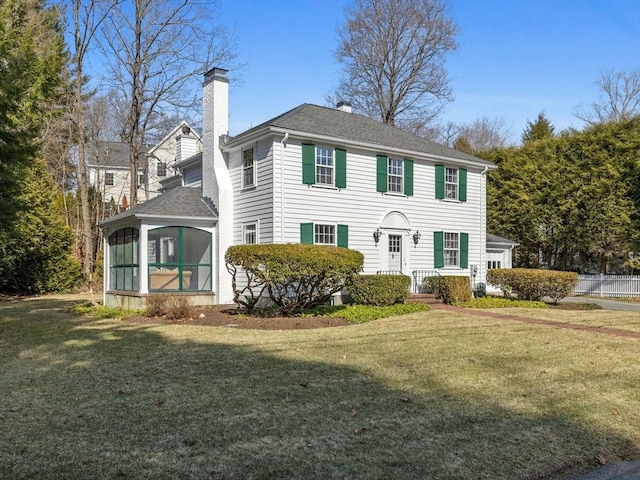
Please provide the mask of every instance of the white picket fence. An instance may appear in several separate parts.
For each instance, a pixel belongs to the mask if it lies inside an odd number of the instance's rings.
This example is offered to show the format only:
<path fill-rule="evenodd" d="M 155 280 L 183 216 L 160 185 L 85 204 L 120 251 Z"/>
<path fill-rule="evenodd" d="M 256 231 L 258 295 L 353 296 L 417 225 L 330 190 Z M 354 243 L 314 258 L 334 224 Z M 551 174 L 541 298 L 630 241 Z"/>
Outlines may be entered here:
<path fill-rule="evenodd" d="M 640 276 L 622 275 L 601 275 L 580 275 L 577 285 L 573 293 L 577 295 L 590 295 L 606 297 L 640 297 Z"/>

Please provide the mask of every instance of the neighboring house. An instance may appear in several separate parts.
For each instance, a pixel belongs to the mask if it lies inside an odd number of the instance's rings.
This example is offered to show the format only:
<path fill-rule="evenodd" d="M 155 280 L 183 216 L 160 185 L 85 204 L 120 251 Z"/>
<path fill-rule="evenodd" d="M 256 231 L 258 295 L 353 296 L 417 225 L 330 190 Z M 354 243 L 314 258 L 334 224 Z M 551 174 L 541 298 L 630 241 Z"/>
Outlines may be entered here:
<path fill-rule="evenodd" d="M 200 138 L 186 122 L 182 122 L 153 147 L 146 146 L 139 159 L 138 176 L 138 202 L 142 203 L 157 196 L 166 189 L 161 182 L 173 177 L 176 169 L 175 165 L 201 151 L 202 143 Z M 127 209 L 130 204 L 130 168 L 129 145 L 123 142 L 97 141 L 95 147 L 89 155 L 88 167 L 89 177 L 89 183 L 98 189 L 102 194 L 107 216 Z"/>
<path fill-rule="evenodd" d="M 191 294 L 198 303 L 231 303 L 233 296 L 230 276 L 225 267 L 224 254 L 229 246 L 246 243 L 316 243 L 355 249 L 364 254 L 364 273 L 393 272 L 423 276 L 437 274 L 470 276 L 475 271 L 474 282 L 486 282 L 486 174 L 493 164 L 351 112 L 349 105 L 341 104 L 339 110 L 304 104 L 232 138 L 228 137 L 228 72 L 215 68 L 205 75 L 203 98 L 203 152 L 175 164 L 182 176 L 181 186 L 102 223 L 105 230 L 105 300 L 107 304 L 133 305 L 152 292 L 173 291 Z M 178 182 L 174 178 L 161 182 L 167 187 Z"/>
<path fill-rule="evenodd" d="M 89 184 L 101 192 L 106 216 L 114 214 L 127 208 L 130 197 L 130 172 L 129 145 L 123 142 L 97 141 L 88 155 L 88 168 Z M 143 180 L 145 170 L 141 167 L 138 172 L 139 180 Z M 144 189 L 138 188 L 138 198 L 144 198 Z M 145 184 L 139 182 L 140 186 Z"/>
<path fill-rule="evenodd" d="M 168 189 L 167 180 L 169 187 L 182 184 L 179 178 L 175 175 L 178 165 L 202 151 L 202 141 L 200 137 L 184 120 L 168 134 L 157 144 L 148 150 L 145 156 L 147 160 L 147 181 L 146 188 L 148 192 L 148 198 L 153 198 Z"/>

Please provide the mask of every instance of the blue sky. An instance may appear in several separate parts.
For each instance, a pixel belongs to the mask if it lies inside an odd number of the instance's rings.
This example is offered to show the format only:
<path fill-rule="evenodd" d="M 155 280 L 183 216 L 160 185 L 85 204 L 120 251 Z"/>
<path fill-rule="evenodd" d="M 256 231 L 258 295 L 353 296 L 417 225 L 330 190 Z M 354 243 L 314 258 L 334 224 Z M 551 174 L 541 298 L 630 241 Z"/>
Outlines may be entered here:
<path fill-rule="evenodd" d="M 503 118 L 514 133 L 512 140 L 517 143 L 528 119 L 533 121 L 542 110 L 557 129 L 571 127 L 582 128 L 582 123 L 573 114 L 575 107 L 596 100 L 599 93 L 594 83 L 601 72 L 612 70 L 632 71 L 640 68 L 640 0 L 449 0 L 449 13 L 459 27 L 458 48 L 448 59 L 447 66 L 455 99 L 445 110 L 441 119 L 458 123 L 468 123 L 482 116 Z M 324 96 L 337 85 L 341 69 L 333 55 L 337 45 L 337 30 L 344 19 L 344 10 L 351 0 L 221 0 L 218 21 L 236 33 L 243 69 L 239 72 L 241 79 L 232 83 L 230 94 L 230 131 L 233 135 L 303 103 L 325 104 Z"/>

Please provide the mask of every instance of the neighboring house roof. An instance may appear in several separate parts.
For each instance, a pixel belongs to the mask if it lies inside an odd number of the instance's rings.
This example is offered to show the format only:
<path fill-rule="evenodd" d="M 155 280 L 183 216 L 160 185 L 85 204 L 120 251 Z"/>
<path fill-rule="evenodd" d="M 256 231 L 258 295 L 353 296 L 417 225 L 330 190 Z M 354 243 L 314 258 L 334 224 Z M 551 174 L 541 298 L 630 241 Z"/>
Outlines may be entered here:
<path fill-rule="evenodd" d="M 182 121 L 182 122 L 171 130 L 165 137 L 153 146 L 149 146 L 147 150 L 149 153 L 153 153 L 165 143 L 166 141 L 180 132 L 182 132 L 182 127 L 187 127 L 192 134 L 196 137 L 196 139 L 201 141 L 201 137 L 186 121 Z"/>
<path fill-rule="evenodd" d="M 492 167 L 494 164 L 465 153 L 428 140 L 362 115 L 306 103 L 269 120 L 230 139 L 225 146 L 240 143 L 243 139 L 261 131 L 276 128 L 323 136 L 339 138 L 352 141 L 381 146 L 381 154 L 388 148 L 418 152 L 461 160 Z"/>
<path fill-rule="evenodd" d="M 129 148 L 129 144 L 124 142 L 106 141 L 97 141 L 96 143 L 97 151 L 90 151 L 88 164 L 91 166 L 98 167 L 128 168 L 130 167 Z M 150 146 L 148 145 L 144 145 L 142 151 L 147 151 Z"/>
<path fill-rule="evenodd" d="M 499 236 L 487 233 L 486 236 L 486 241 L 487 245 L 491 244 L 494 245 L 498 245 L 512 247 L 519 246 L 519 243 L 513 241 Z"/>
<path fill-rule="evenodd" d="M 129 167 L 129 147 L 128 143 L 109 141 L 97 141 L 96 143 L 97 151 L 91 151 L 88 165 L 106 167 Z"/>
<path fill-rule="evenodd" d="M 157 197 L 153 198 L 142 204 L 137 205 L 119 214 L 113 216 L 99 225 L 104 226 L 131 217 L 170 217 L 193 218 L 209 218 L 213 220 L 217 219 L 217 215 L 202 196 L 202 192 L 200 188 L 182 187 L 176 187 Z"/>

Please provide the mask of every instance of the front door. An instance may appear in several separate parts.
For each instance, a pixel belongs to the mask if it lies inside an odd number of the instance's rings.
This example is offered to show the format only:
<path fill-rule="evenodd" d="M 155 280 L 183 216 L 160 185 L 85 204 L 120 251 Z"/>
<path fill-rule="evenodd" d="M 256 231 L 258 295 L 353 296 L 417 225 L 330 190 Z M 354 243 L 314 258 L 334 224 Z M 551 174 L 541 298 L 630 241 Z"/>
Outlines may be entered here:
<path fill-rule="evenodd" d="M 401 235 L 388 235 L 388 271 L 402 271 L 402 239 Z"/>

